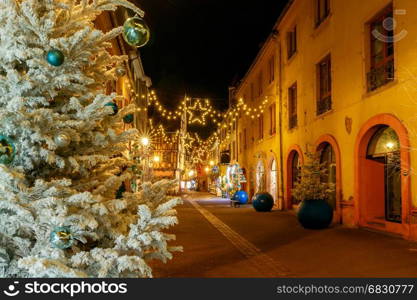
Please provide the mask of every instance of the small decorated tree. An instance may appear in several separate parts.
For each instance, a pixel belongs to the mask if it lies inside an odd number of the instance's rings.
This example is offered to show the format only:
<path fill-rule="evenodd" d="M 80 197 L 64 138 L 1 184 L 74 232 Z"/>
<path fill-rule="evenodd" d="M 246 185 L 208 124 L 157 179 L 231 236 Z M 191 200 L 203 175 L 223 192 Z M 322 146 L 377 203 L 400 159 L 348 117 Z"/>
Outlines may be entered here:
<path fill-rule="evenodd" d="M 335 185 L 327 180 L 328 178 L 328 167 L 326 163 L 322 163 L 318 154 L 306 153 L 309 162 L 301 167 L 299 179 L 292 191 L 294 198 L 302 201 L 299 208 L 297 216 L 299 221 L 303 227 L 311 229 L 322 229 L 327 227 L 331 224 L 333 217 L 333 207 L 328 202 L 328 201 L 335 191 Z"/>
<path fill-rule="evenodd" d="M 301 167 L 301 171 L 296 183 L 294 189 L 292 189 L 292 194 L 294 198 L 300 201 L 307 200 L 324 200 L 329 198 L 334 193 L 335 189 L 334 184 L 330 183 L 326 180 L 324 180 L 328 175 L 328 168 L 326 163 L 321 163 L 319 155 L 308 152 L 307 151 L 306 156 L 309 160 L 309 163 L 305 164 Z"/>
<path fill-rule="evenodd" d="M 108 51 L 111 45 L 110 41 L 121 34 L 130 45 L 139 47 L 150 37 L 141 17 L 144 13 L 127 0 L 0 0 L 0 224 L 0 277 L 152 277 L 152 271 L 148 264 L 151 259 L 167 260 L 172 257 L 171 252 L 180 249 L 167 245 L 175 237 L 163 231 L 177 223 L 174 207 L 181 203 L 180 199 L 168 197 L 167 193 L 176 183 L 164 181 L 153 184 L 144 184 L 140 192 L 119 188 L 134 177 L 132 167 L 136 164 L 126 156 L 129 142 L 139 139 L 136 130 L 131 129 L 120 133 L 118 129 L 124 117 L 135 112 L 136 107 L 131 105 L 119 110 L 115 101 L 121 96 L 106 94 L 105 86 L 117 79 L 127 56 L 112 56 Z M 114 11 L 120 5 L 139 15 L 126 20 L 124 27 L 118 27 L 106 33 L 94 28 L 94 19 L 104 11 Z"/>

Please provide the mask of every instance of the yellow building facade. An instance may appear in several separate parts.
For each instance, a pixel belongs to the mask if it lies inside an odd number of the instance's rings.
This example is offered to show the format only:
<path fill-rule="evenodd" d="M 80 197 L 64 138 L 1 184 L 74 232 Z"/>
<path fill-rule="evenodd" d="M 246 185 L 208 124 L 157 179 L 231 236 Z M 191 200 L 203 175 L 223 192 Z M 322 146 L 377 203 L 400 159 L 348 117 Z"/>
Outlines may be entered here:
<path fill-rule="evenodd" d="M 414 194 L 417 189 L 416 176 L 417 154 L 415 150 L 417 109 L 415 100 L 417 65 L 415 46 L 417 39 L 417 24 L 413 18 L 417 11 L 417 0 L 353 0 L 349 1 L 329 0 L 293 0 L 278 21 L 273 32 L 237 89 L 236 97 L 243 100 L 248 107 L 258 107 L 265 98 L 268 102 L 262 113 L 264 138 L 256 138 L 262 124 L 253 113 L 242 112 L 237 125 L 238 147 L 238 162 L 250 173 L 248 191 L 252 193 L 257 191 L 258 181 L 263 181 L 263 190 L 271 191 L 271 182 L 276 184 L 275 198 L 277 207 L 292 210 L 298 202 L 290 195 L 300 167 L 307 159 L 305 153 L 318 153 L 322 162 L 327 164 L 329 171 L 327 180 L 336 184 L 336 190 L 331 203 L 335 210 L 334 223 L 354 227 L 364 227 L 397 234 L 409 239 L 417 239 L 417 200 Z M 268 134 L 270 119 L 268 108 L 275 103 L 276 114 L 276 134 Z M 268 83 L 268 71 L 270 67 L 269 57 L 275 57 L 275 76 L 272 84 Z M 257 90 L 257 82 L 263 82 L 262 93 L 257 93 L 252 98 L 251 85 Z M 245 129 L 248 135 L 245 143 Z"/>
<path fill-rule="evenodd" d="M 279 125 L 277 119 L 279 107 L 277 107 L 279 92 L 278 68 L 277 59 L 279 54 L 277 50 L 277 35 L 271 35 L 265 43 L 252 65 L 236 90 L 234 96 L 237 104 L 241 107 L 238 118 L 237 124 L 231 134 L 237 142 L 237 145 L 232 153 L 232 157 L 236 159 L 244 171 L 247 182 L 244 187 L 251 197 L 256 193 L 260 191 L 267 191 L 274 197 L 276 206 L 281 208 L 282 196 L 280 184 L 281 178 L 278 171 L 280 163 L 280 151 L 278 129 Z"/>

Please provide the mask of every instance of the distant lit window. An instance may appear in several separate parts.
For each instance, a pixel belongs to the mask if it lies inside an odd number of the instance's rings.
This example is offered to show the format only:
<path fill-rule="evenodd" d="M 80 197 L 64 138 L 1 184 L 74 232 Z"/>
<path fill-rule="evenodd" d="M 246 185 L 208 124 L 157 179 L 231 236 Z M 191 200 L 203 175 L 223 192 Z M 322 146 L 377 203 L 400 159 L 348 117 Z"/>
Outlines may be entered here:
<path fill-rule="evenodd" d="M 294 83 L 288 90 L 288 105 L 289 129 L 292 129 L 296 127 L 298 123 L 297 108 L 297 83 Z"/>
<path fill-rule="evenodd" d="M 295 25 L 294 27 L 291 31 L 287 32 L 287 56 L 289 60 L 296 52 L 297 50 L 297 28 Z"/>
<path fill-rule="evenodd" d="M 244 139 L 243 142 L 244 148 L 246 151 L 247 147 L 247 130 L 246 128 L 244 129 L 243 138 Z"/>
<path fill-rule="evenodd" d="M 264 135 L 264 119 L 263 114 L 261 114 L 258 120 L 258 128 L 259 138 L 260 140 L 263 139 Z"/>
<path fill-rule="evenodd" d="M 275 79 L 275 56 L 272 56 L 269 61 L 269 83 L 272 83 Z"/>
<path fill-rule="evenodd" d="M 272 135 L 276 133 L 276 105 L 274 102 L 269 108 L 270 126 L 269 131 L 270 135 Z"/>
<path fill-rule="evenodd" d="M 369 23 L 370 35 L 370 69 L 367 75 L 368 91 L 372 91 L 394 80 L 394 23 L 392 5 L 380 13 Z"/>
<path fill-rule="evenodd" d="M 317 115 L 320 115 L 332 109 L 332 95 L 331 90 L 332 92 L 331 67 L 331 56 L 329 55 L 317 64 L 318 89 L 317 110 Z"/>
<path fill-rule="evenodd" d="M 316 27 L 318 27 L 330 14 L 330 0 L 316 0 Z"/>
<path fill-rule="evenodd" d="M 240 132 L 239 135 L 239 153 L 242 153 L 243 151 L 243 143 L 242 132 Z"/>
<path fill-rule="evenodd" d="M 263 74 L 261 71 L 258 76 L 258 96 L 261 96 L 263 92 Z"/>

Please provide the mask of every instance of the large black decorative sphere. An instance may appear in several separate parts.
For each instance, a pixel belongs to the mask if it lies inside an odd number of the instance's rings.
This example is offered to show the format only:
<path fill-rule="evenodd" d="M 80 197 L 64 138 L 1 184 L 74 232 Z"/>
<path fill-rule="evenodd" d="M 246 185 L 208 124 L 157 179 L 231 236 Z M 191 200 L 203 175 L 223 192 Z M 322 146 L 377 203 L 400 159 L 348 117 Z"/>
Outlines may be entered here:
<path fill-rule="evenodd" d="M 118 107 L 116 103 L 112 102 L 109 102 L 105 104 L 105 106 L 110 107 L 112 107 L 113 111 L 113 114 L 111 115 L 116 115 L 118 112 Z"/>
<path fill-rule="evenodd" d="M 142 18 L 136 16 L 126 20 L 123 26 L 123 32 L 122 34 L 124 39 L 129 45 L 137 48 L 142 47 L 147 44 L 150 38 L 150 29 Z"/>
<path fill-rule="evenodd" d="M 333 217 L 333 208 L 324 200 L 304 200 L 300 205 L 297 215 L 298 220 L 303 227 L 309 229 L 322 229 L 326 228 L 331 224 Z"/>
<path fill-rule="evenodd" d="M 55 49 L 51 49 L 53 50 L 48 51 L 46 57 L 47 62 L 51 65 L 57 67 L 61 66 L 64 62 L 65 58 L 64 54 L 59 50 Z"/>
<path fill-rule="evenodd" d="M 257 193 L 253 198 L 253 206 L 257 212 L 267 212 L 271 211 L 274 205 L 274 201 L 273 196 L 266 192 L 261 192 L 263 193 Z"/>

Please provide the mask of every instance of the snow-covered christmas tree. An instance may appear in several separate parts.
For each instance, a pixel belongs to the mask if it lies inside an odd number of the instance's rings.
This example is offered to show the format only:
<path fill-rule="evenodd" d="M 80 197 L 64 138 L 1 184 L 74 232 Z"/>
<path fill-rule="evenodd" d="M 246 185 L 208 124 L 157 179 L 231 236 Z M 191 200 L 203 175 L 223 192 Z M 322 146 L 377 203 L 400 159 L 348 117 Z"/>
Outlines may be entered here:
<path fill-rule="evenodd" d="M 111 40 L 129 28 L 117 28 L 107 33 L 94 29 L 93 20 L 105 10 L 114 10 L 121 5 L 143 17 L 143 12 L 126 0 L 0 0 L 0 266 L 0 277 L 152 277 L 152 272 L 146 261 L 153 259 L 169 259 L 177 248 L 168 246 L 168 242 L 176 237 L 162 231 L 178 222 L 173 209 L 181 200 L 165 196 L 173 183 L 167 181 L 144 185 L 139 193 L 124 193 L 122 198 L 116 197 L 116 193 L 122 182 L 130 179 L 132 162 L 121 154 L 126 150 L 130 140 L 137 138 L 136 129 L 118 134 L 115 129 L 125 115 L 135 112 L 135 107 L 129 106 L 117 112 L 113 102 L 117 95 L 105 95 L 104 85 L 116 78 L 116 71 L 127 57 L 111 56 L 107 51 Z"/>

